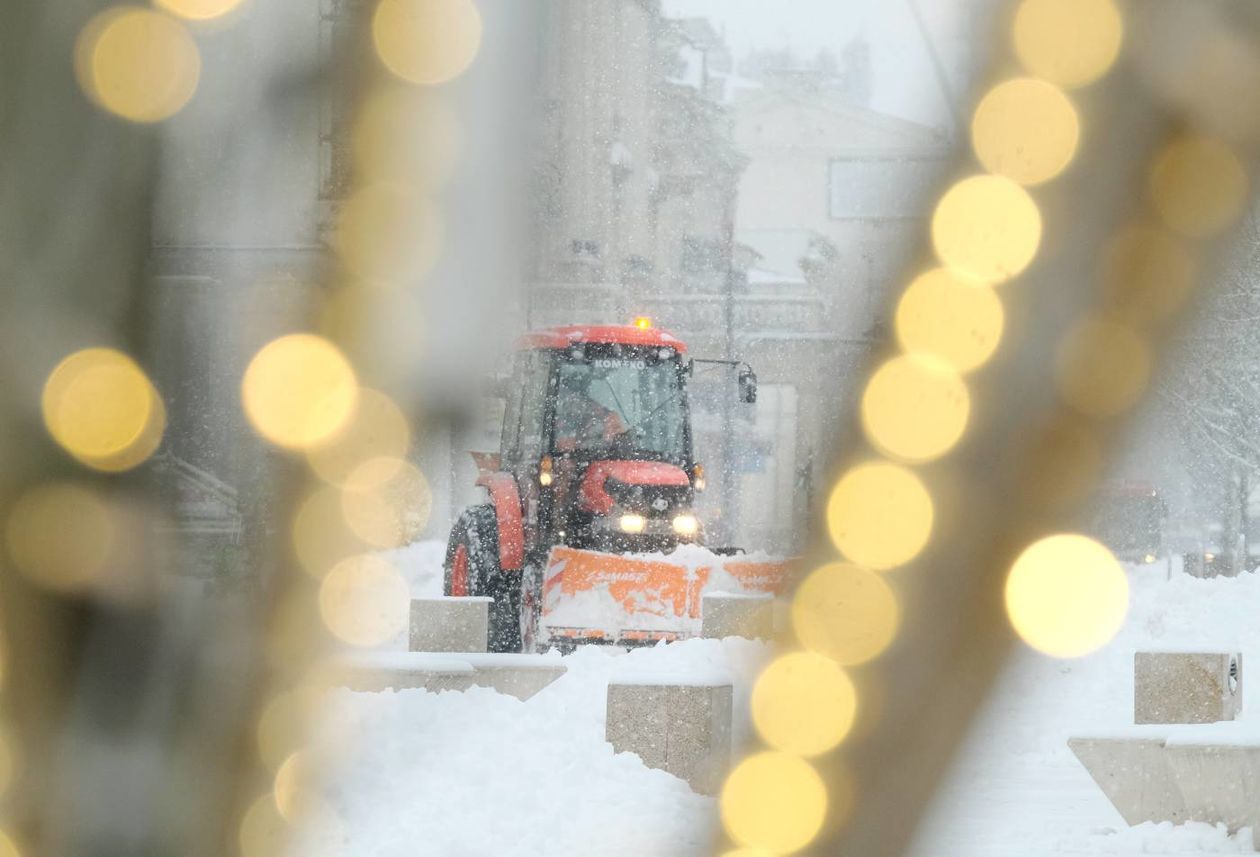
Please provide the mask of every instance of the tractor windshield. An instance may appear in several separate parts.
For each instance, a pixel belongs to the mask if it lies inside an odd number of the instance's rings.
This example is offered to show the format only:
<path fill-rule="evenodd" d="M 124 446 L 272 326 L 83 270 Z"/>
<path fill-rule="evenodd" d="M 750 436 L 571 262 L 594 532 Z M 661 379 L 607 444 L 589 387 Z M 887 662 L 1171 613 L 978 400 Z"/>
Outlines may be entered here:
<path fill-rule="evenodd" d="M 555 429 L 556 447 L 559 452 L 585 453 L 590 456 L 661 460 L 685 464 L 687 456 L 686 407 L 677 360 L 660 358 L 654 351 L 650 356 L 624 356 L 587 358 L 561 362 L 559 366 Z"/>

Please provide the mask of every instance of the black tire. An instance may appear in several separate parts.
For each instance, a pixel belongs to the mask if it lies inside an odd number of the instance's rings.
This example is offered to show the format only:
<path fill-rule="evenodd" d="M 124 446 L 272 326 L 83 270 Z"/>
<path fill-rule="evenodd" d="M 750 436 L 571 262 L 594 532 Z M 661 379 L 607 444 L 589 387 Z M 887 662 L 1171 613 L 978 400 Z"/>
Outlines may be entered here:
<path fill-rule="evenodd" d="M 487 647 L 490 652 L 520 652 L 522 647 L 521 622 L 522 588 L 520 571 L 503 571 L 500 566 L 497 518 L 492 505 L 479 505 L 466 509 L 453 525 L 444 563 L 444 594 L 453 596 L 453 571 L 458 550 L 462 547 L 467 554 L 467 590 L 465 595 L 491 597 Z"/>

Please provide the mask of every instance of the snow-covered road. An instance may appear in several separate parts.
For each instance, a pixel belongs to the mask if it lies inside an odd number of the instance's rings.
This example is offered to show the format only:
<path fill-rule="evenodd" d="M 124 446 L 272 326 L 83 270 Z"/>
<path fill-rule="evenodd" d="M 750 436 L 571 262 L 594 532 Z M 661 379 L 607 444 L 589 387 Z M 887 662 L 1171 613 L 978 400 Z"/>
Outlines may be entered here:
<path fill-rule="evenodd" d="M 742 640 L 696 640 L 627 654 L 588 647 L 565 659 L 569 673 L 526 703 L 478 687 L 463 693 L 390 692 L 375 694 L 336 693 L 327 720 L 328 736 L 356 736 L 334 789 L 326 796 L 340 816 L 339 834 L 302 847 L 302 854 L 383 857 L 431 855 L 677 855 L 708 854 L 717 814 L 715 800 L 693 794 L 681 780 L 645 767 L 634 755 L 614 755 L 603 739 L 604 689 L 609 678 L 634 672 L 720 671 L 730 675 L 736 686 L 737 735 L 747 734 L 746 702 L 749 679 L 769 654 L 766 645 Z M 1086 659 L 1065 663 L 1027 653 L 1011 665 L 921 831 L 915 857 L 1044 857 L 1080 854 L 1179 854 L 1252 853 L 1250 838 L 1199 824 L 1126 827 L 1065 746 L 1068 735 L 1132 722 L 1132 654 L 1135 649 L 1192 646 L 1260 652 L 1260 577 L 1203 581 L 1182 577 L 1166 582 L 1161 568 L 1134 569 L 1132 609 L 1126 627 L 1109 647 Z M 435 594 L 440 588 L 441 545 L 422 543 L 392 554 L 416 594 Z M 1245 703 L 1244 719 L 1260 733 L 1260 720 Z"/>

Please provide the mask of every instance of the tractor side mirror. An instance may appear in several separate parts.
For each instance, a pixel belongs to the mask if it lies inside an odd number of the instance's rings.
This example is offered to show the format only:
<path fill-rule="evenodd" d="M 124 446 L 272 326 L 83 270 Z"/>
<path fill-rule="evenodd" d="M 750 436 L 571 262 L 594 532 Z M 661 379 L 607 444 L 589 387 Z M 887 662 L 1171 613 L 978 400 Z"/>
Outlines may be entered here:
<path fill-rule="evenodd" d="M 742 402 L 751 404 L 756 402 L 757 398 L 757 379 L 756 375 L 751 368 L 745 364 L 738 374 L 738 379 L 739 397 Z"/>

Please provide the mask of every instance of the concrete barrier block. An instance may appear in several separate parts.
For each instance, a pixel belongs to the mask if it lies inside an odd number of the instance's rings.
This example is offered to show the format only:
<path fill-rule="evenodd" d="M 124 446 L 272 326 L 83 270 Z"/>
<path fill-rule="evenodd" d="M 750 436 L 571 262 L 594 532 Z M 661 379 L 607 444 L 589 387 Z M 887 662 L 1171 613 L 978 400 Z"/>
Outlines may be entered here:
<path fill-rule="evenodd" d="M 1134 658 L 1134 721 L 1140 724 L 1194 724 L 1233 720 L 1241 711 L 1241 655 L 1237 653 L 1191 652 L 1136 652 Z"/>
<path fill-rule="evenodd" d="M 1163 736 L 1154 735 L 1126 736 L 1075 737 L 1068 740 L 1069 747 L 1127 824 L 1134 825 L 1149 821 L 1156 823 L 1166 821 L 1178 824 L 1191 820 L 1207 820 L 1189 813 L 1168 759 Z"/>
<path fill-rule="evenodd" d="M 1170 741 L 1164 751 L 1192 819 L 1223 823 L 1233 833 L 1243 827 L 1251 827 L 1255 838 L 1260 832 L 1260 744 L 1242 745 L 1207 743 L 1175 743 Z"/>
<path fill-rule="evenodd" d="M 410 606 L 409 650 L 415 652 L 486 652 L 488 636 L 488 610 L 492 599 L 485 597 L 441 597 L 412 599 Z"/>
<path fill-rule="evenodd" d="M 707 638 L 740 637 L 751 639 L 771 639 L 774 627 L 774 601 L 771 595 L 762 593 L 750 594 L 714 592 L 702 594 L 701 619 L 701 636 Z"/>
<path fill-rule="evenodd" d="M 616 752 L 634 752 L 649 766 L 666 771 L 686 781 L 697 794 L 717 794 L 730 764 L 731 741 L 732 685 L 728 682 L 638 678 L 611 682 L 607 689 L 606 738 Z"/>
<path fill-rule="evenodd" d="M 449 690 L 461 691 L 476 686 L 489 688 L 525 701 L 567 673 L 567 668 L 556 655 L 461 653 L 458 657 L 417 652 L 363 652 L 338 658 L 330 664 L 327 683 L 358 691 L 371 692 L 420 688 L 434 692 Z"/>

